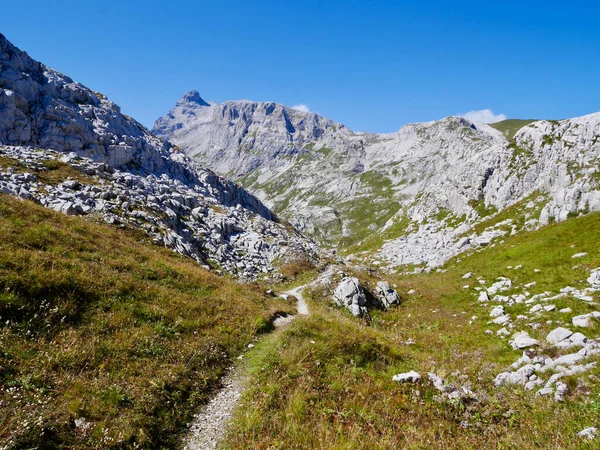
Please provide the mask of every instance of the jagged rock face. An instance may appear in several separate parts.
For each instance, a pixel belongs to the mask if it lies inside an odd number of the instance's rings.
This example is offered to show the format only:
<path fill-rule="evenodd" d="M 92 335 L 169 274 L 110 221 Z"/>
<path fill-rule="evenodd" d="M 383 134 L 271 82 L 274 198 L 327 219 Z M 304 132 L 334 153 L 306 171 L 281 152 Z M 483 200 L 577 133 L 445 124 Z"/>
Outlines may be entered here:
<path fill-rule="evenodd" d="M 479 197 L 486 178 L 498 157 L 495 151 L 505 145 L 505 140 L 498 131 L 485 126 L 479 129 L 465 119 L 449 118 L 439 122 L 408 125 L 397 133 L 382 135 L 353 132 L 344 126 L 314 114 L 301 112 L 274 103 L 232 102 L 207 106 L 203 100 L 191 102 L 185 99 L 196 95 L 187 93 L 168 114 L 156 122 L 154 131 L 179 146 L 187 153 L 220 173 L 233 176 L 276 211 L 325 243 L 334 243 L 345 237 L 356 240 L 380 228 L 402 208 L 409 207 L 418 193 L 425 194 L 422 207 L 414 210 L 414 216 L 426 214 L 432 201 L 436 208 L 447 207 L 464 213 L 473 214 L 468 202 Z"/>
<path fill-rule="evenodd" d="M 125 224 L 144 231 L 157 243 L 173 249 L 204 264 L 209 263 L 245 279 L 252 279 L 275 270 L 272 264 L 273 260 L 297 257 L 315 257 L 316 247 L 299 235 L 236 204 L 221 201 L 224 195 L 221 184 L 198 183 L 190 187 L 180 181 L 164 176 L 131 174 L 71 153 L 67 155 L 52 151 L 21 147 L 0 147 L 0 192 L 37 202 L 44 206 L 69 215 L 95 215 L 112 224 Z M 59 163 L 69 166 L 82 174 L 79 180 L 66 180 L 57 184 L 44 182 L 44 175 L 51 171 L 52 164 Z M 207 178 L 217 178 L 209 172 Z"/>
<path fill-rule="evenodd" d="M 449 258 L 473 247 L 491 245 L 493 240 L 510 233 L 536 228 L 553 220 L 564 220 L 571 214 L 600 210 L 598 163 L 600 148 L 600 113 L 559 122 L 538 121 L 524 127 L 510 140 L 494 128 L 453 116 L 434 122 L 406 125 L 396 133 L 378 135 L 353 132 L 344 126 L 310 113 L 303 113 L 274 103 L 236 102 L 208 105 L 194 94 L 195 101 L 180 100 L 170 113 L 156 122 L 155 130 L 179 146 L 186 152 L 219 172 L 232 175 L 282 216 L 324 244 L 353 243 L 380 233 L 384 242 L 367 254 L 370 261 L 383 266 L 421 265 L 430 268 L 439 266 Z M 524 220 L 507 219 L 476 233 L 471 228 L 495 213 L 526 199 L 532 200 L 519 210 Z"/>
<path fill-rule="evenodd" d="M 0 34 L 0 143 L 17 146 L 29 145 L 41 148 L 70 152 L 118 167 L 129 165 L 137 165 L 149 172 L 166 171 L 173 175 L 184 175 L 183 167 L 168 163 L 171 145 L 153 136 L 143 125 L 121 114 L 119 107 L 105 98 L 102 94 L 96 93 L 67 77 L 34 60 L 10 43 L 4 36 Z"/>
<path fill-rule="evenodd" d="M 196 157 L 218 172 L 229 175 L 242 176 L 259 167 L 275 167 L 284 165 L 280 159 L 308 152 L 307 146 L 311 146 L 317 140 L 327 144 L 333 145 L 337 142 L 345 146 L 347 138 L 353 137 L 353 133 L 344 126 L 311 113 L 305 113 L 274 103 L 260 103 L 248 101 L 239 101 L 225 102 L 219 105 L 206 103 L 196 91 L 190 91 L 183 96 L 166 116 L 157 120 L 153 129 L 156 135 L 167 139 L 184 149 L 190 155 Z"/>
<path fill-rule="evenodd" d="M 274 214 L 256 198 L 235 184 L 196 164 L 170 144 L 155 136 L 139 123 L 121 113 L 119 107 L 101 95 L 36 61 L 14 46 L 0 33 L 0 145 L 0 153 L 5 157 L 19 162 L 24 173 L 14 173 L 14 168 L 0 167 L 0 192 L 37 201 L 44 205 L 69 214 L 98 213 L 110 223 L 127 223 L 145 230 L 159 242 L 201 262 L 211 261 L 222 268 L 245 278 L 254 278 L 259 274 L 273 270 L 271 262 L 301 255 L 310 259 L 316 256 L 316 246 L 294 230 L 290 230 L 278 223 Z M 84 185 L 71 186 L 70 181 L 57 187 L 42 184 L 30 170 L 42 170 L 46 160 L 59 160 L 99 180 L 102 186 Z M 202 105 L 199 95 L 191 93 L 183 100 Z"/>

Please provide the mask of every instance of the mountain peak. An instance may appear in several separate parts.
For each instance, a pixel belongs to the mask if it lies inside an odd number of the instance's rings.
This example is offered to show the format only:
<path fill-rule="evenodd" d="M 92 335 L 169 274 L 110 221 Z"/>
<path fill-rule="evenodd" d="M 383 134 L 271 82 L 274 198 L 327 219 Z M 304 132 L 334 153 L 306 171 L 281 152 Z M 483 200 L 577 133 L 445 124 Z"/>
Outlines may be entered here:
<path fill-rule="evenodd" d="M 190 90 L 182 96 L 182 97 L 178 102 L 179 104 L 186 103 L 195 103 L 201 106 L 211 106 L 206 101 L 202 99 L 202 98 L 197 90 Z"/>

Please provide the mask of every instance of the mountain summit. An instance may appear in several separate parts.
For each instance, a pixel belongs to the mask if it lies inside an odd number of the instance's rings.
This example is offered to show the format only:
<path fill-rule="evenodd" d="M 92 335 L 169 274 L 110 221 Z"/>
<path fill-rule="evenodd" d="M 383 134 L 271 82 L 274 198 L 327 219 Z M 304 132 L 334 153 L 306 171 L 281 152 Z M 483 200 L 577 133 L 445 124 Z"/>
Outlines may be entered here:
<path fill-rule="evenodd" d="M 197 90 L 191 90 L 184 94 L 181 99 L 176 103 L 180 104 L 193 103 L 197 104 L 201 106 L 210 106 L 210 104 L 204 101 Z"/>

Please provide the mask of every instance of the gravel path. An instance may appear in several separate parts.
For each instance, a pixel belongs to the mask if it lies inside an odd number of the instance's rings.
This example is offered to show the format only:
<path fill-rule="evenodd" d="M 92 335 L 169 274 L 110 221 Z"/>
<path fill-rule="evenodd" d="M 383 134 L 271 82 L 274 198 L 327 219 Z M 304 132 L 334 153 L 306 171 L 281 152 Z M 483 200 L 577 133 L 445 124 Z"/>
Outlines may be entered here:
<path fill-rule="evenodd" d="M 227 425 L 233 414 L 244 391 L 248 379 L 242 368 L 238 366 L 231 369 L 228 375 L 223 378 L 223 387 L 211 401 L 201 409 L 192 422 L 188 435 L 184 443 L 184 450 L 203 450 L 216 449 L 219 441 L 224 437 L 227 430 Z M 313 283 L 288 290 L 285 294 L 297 297 L 297 305 L 298 315 L 306 315 L 310 314 L 308 307 L 301 292 Z M 293 321 L 297 315 L 276 318 L 274 323 L 277 328 Z"/>
<path fill-rule="evenodd" d="M 195 450 L 216 449 L 219 441 L 224 437 L 226 430 L 225 425 L 231 418 L 241 396 L 244 390 L 246 379 L 236 367 L 223 380 L 223 387 L 218 393 L 195 417 L 184 445 L 184 450 Z"/>
<path fill-rule="evenodd" d="M 304 285 L 299 287 L 292 289 L 286 292 L 287 296 L 288 295 L 294 296 L 297 300 L 297 308 L 298 314 L 303 315 L 309 315 L 310 313 L 306 302 L 302 294 L 302 292 L 310 285 Z"/>

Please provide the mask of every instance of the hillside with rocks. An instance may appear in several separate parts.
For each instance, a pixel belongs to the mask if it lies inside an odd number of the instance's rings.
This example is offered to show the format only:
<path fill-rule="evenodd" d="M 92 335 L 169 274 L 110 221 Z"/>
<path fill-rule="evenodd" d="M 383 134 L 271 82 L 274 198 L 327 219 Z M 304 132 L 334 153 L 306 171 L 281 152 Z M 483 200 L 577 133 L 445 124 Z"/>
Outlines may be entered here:
<path fill-rule="evenodd" d="M 349 246 L 355 258 L 388 267 L 415 266 L 428 269 L 439 266 L 449 258 L 467 249 L 487 245 L 495 238 L 524 229 L 533 229 L 552 221 L 566 220 L 567 216 L 600 210 L 600 198 L 597 162 L 600 151 L 600 113 L 562 121 L 522 121 L 523 127 L 512 136 L 485 124 L 476 124 L 458 117 L 450 117 L 434 122 L 410 124 L 391 134 L 358 133 L 316 114 L 298 111 L 278 104 L 230 100 L 219 105 L 206 103 L 195 90 L 183 96 L 167 115 L 157 120 L 154 131 L 180 147 L 185 153 L 220 173 L 231 177 L 247 188 L 279 214 L 324 245 Z M 505 209 L 514 206 L 518 211 L 517 216 L 494 221 Z"/>
<path fill-rule="evenodd" d="M 315 245 L 296 231 L 279 223 L 275 215 L 255 197 L 233 183 L 196 164 L 169 143 L 158 138 L 136 121 L 122 114 L 119 107 L 103 96 L 34 60 L 0 35 L 0 170 L 0 192 L 36 201 L 43 205 L 68 214 L 95 215 L 110 223 L 127 225 L 146 231 L 156 242 L 218 269 L 249 279 L 275 271 L 274 262 L 297 258 L 314 259 L 317 251 Z M 51 172 L 55 174 L 66 173 L 65 179 L 47 176 Z"/>

